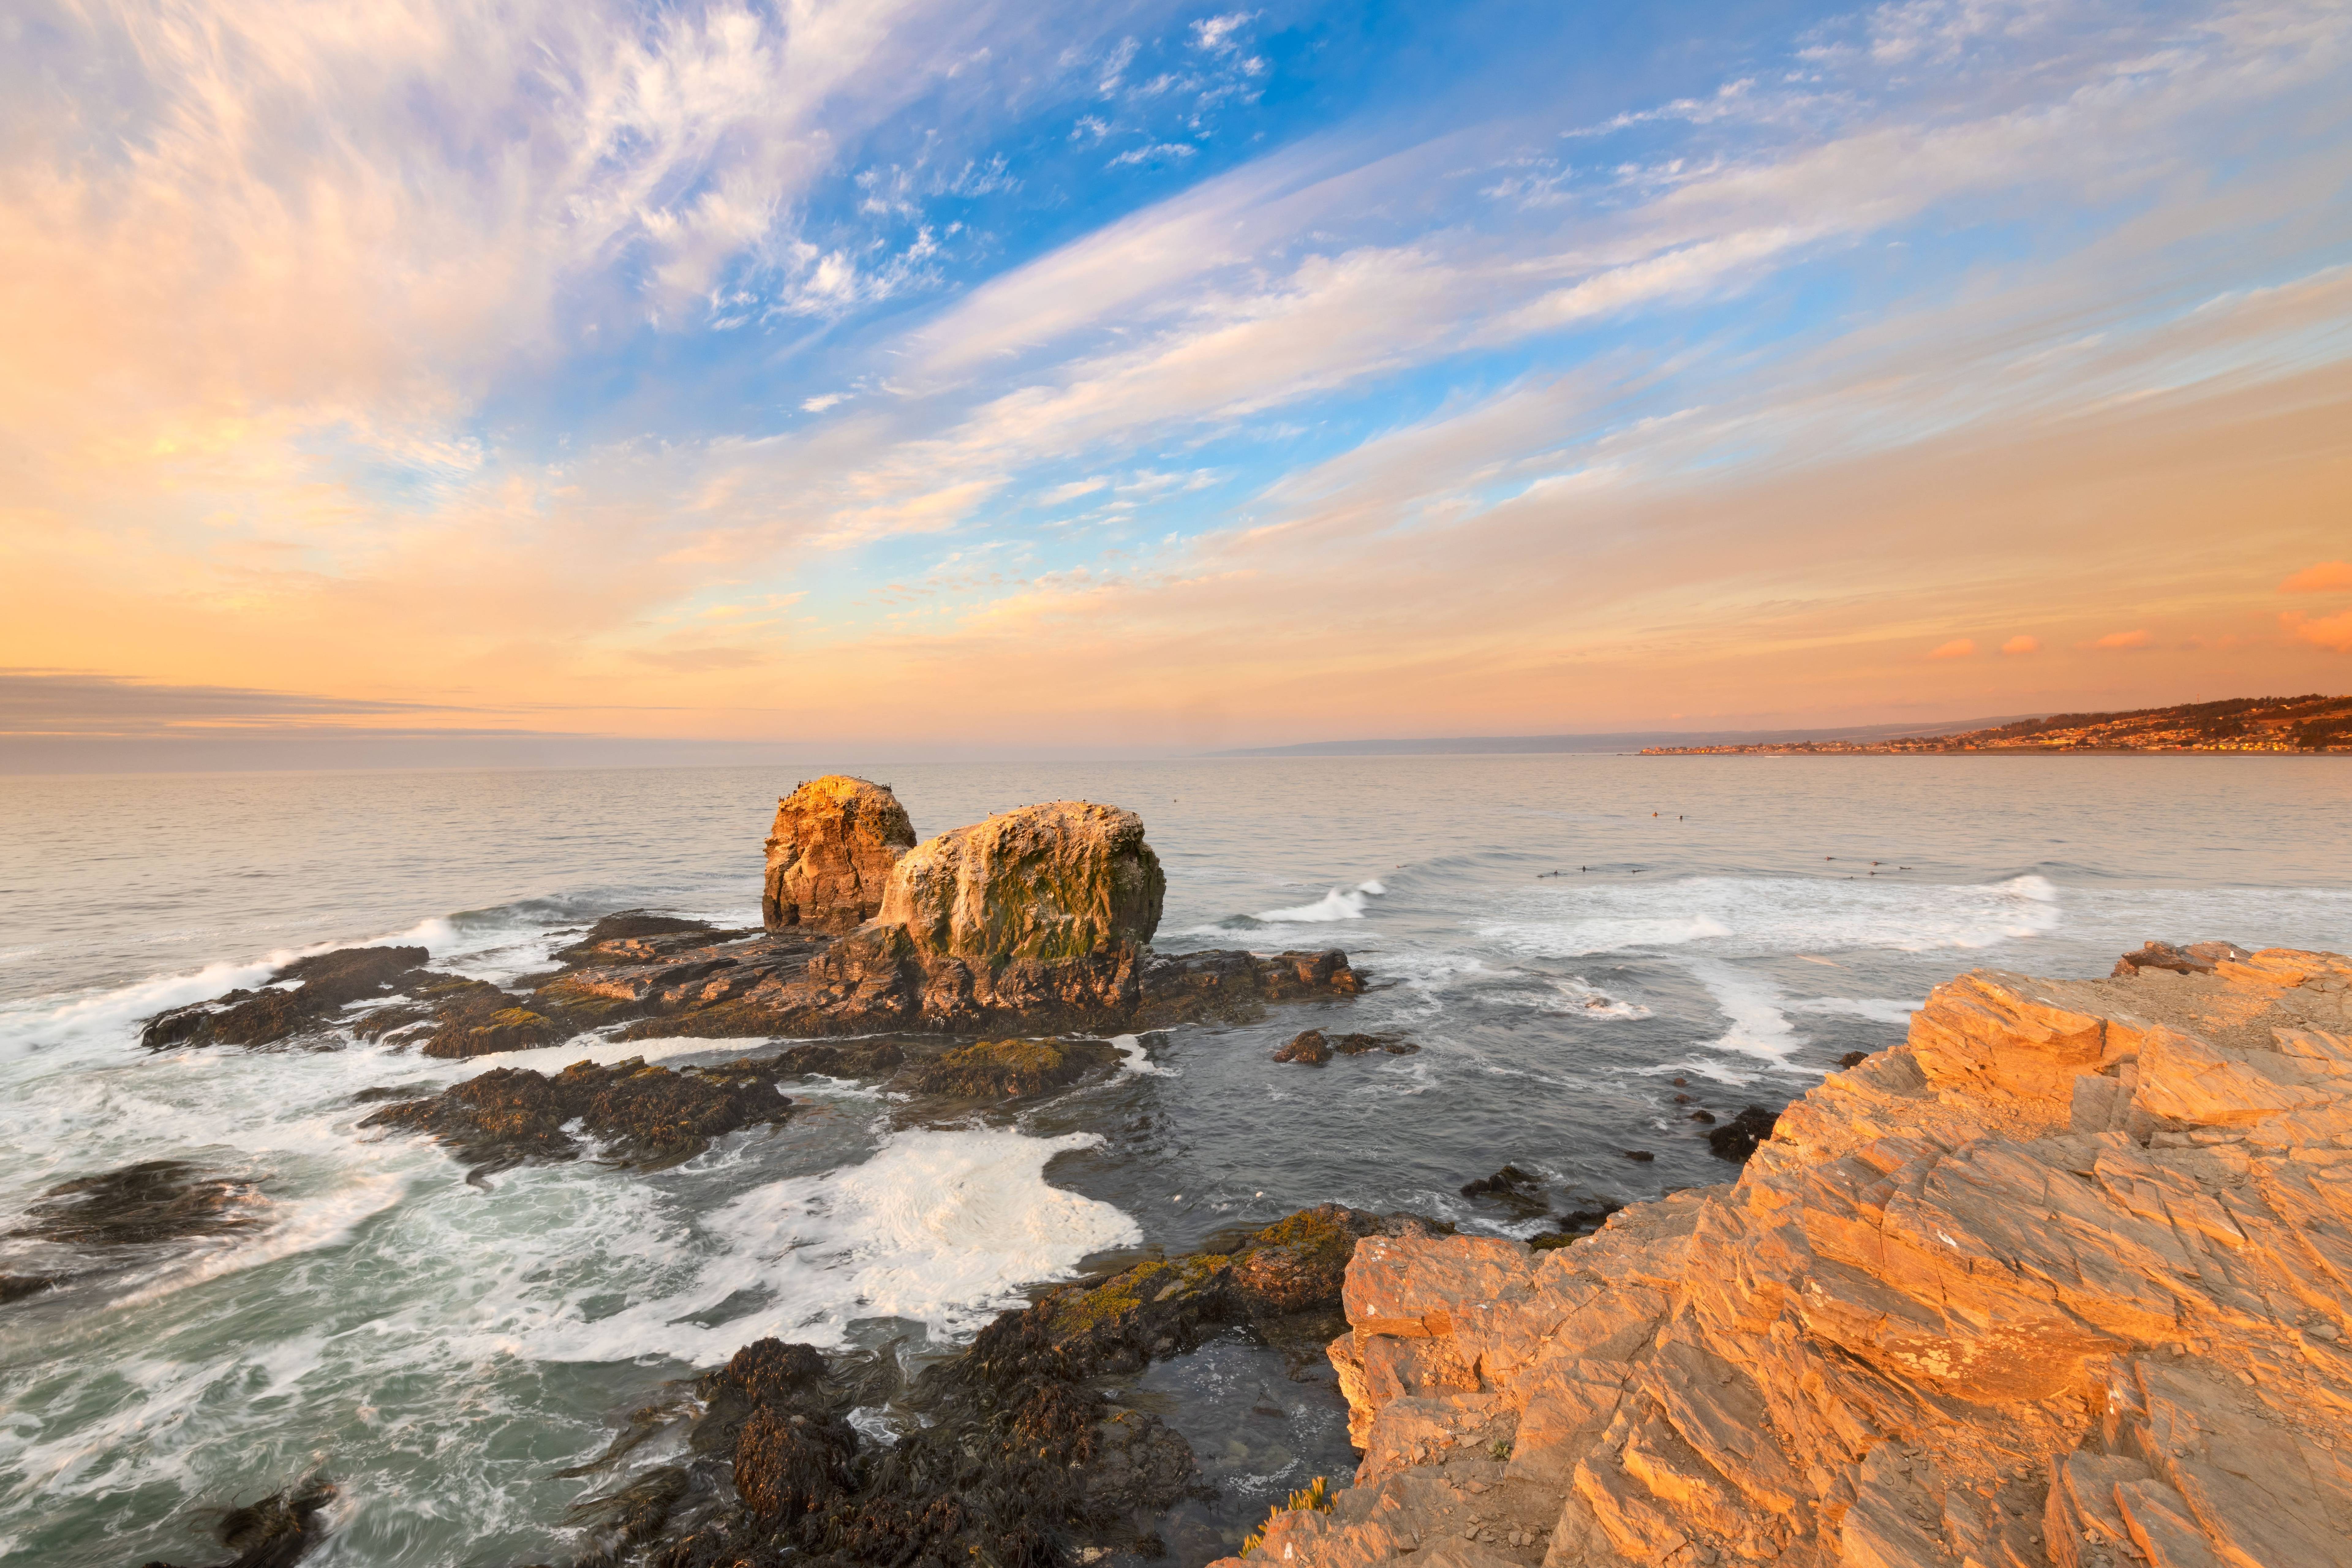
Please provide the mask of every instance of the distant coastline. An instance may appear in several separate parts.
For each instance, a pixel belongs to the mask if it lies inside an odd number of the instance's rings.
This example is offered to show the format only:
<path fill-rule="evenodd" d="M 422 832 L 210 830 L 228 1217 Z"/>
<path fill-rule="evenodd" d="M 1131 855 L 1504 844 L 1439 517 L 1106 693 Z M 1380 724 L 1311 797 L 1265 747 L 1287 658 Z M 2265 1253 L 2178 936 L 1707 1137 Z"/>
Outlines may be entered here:
<path fill-rule="evenodd" d="M 2352 752 L 2352 696 L 2307 695 L 2294 698 L 2248 698 L 2110 713 L 2059 714 L 1954 732 L 1919 732 L 1878 739 L 1820 736 L 1807 739 L 1644 746 L 1642 755 L 2063 754 L 2210 752 L 2307 754 Z"/>

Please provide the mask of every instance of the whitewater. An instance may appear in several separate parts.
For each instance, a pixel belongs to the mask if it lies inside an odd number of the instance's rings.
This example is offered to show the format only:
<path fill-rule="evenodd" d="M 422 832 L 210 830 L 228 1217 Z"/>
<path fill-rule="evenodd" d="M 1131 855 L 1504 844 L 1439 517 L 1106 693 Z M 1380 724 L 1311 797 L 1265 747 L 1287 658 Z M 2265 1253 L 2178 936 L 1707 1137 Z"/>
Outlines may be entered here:
<path fill-rule="evenodd" d="M 828 762 L 824 768 L 0 779 L 0 1233 L 61 1181 L 167 1157 L 250 1185 L 252 1224 L 210 1238 L 94 1252 L 0 1235 L 0 1275 L 67 1274 L 67 1286 L 0 1306 L 0 1560 L 72 1565 L 215 1557 L 204 1515 L 320 1471 L 341 1489 L 320 1563 L 498 1565 L 567 1555 L 566 1510 L 615 1479 L 559 1474 L 601 1453 L 630 1413 L 762 1334 L 911 1357 L 952 1345 L 1037 1286 L 1322 1201 L 1422 1212 L 1496 1235 L 1539 1228 L 1462 1197 L 1459 1185 L 1512 1162 L 1569 1195 L 1623 1203 L 1734 1173 L 1711 1157 L 1688 1110 L 1783 1104 L 1849 1053 L 1891 1044 L 1930 986 L 1969 966 L 2095 973 L 2150 936 L 2345 949 L 2352 931 L 2352 768 L 2336 757 L 1674 758 L 1539 756 L 955 766 Z M 754 924 L 766 818 L 800 778 L 838 768 L 891 783 L 925 836 L 1036 799 L 1113 800 L 1140 813 L 1171 879 L 1160 946 L 1343 947 L 1373 984 L 1363 997 L 1276 1011 L 1261 1023 L 1123 1037 L 1121 1070 L 1054 1099 L 947 1121 L 854 1083 L 787 1085 L 804 1113 L 651 1173 L 583 1162 L 515 1168 L 476 1184 L 436 1145 L 359 1130 L 363 1089 L 452 1084 L 491 1066 L 730 1058 L 757 1042 L 580 1040 L 485 1061 L 441 1062 L 354 1040 L 337 1051 L 140 1050 L 140 1019 L 260 980 L 289 955 L 371 942 L 426 945 L 436 968 L 499 979 L 531 972 L 597 914 L 635 906 Z M 1336 1393 L 1237 1341 L 1154 1369 L 1138 1384 L 1190 1437 L 1226 1499 L 1169 1533 L 1180 1562 L 1196 1560 L 1274 1494 L 1349 1464 Z M 1307 1068 L 1270 1061 L 1276 1046 L 1307 1026 L 1395 1031 L 1423 1047 Z"/>

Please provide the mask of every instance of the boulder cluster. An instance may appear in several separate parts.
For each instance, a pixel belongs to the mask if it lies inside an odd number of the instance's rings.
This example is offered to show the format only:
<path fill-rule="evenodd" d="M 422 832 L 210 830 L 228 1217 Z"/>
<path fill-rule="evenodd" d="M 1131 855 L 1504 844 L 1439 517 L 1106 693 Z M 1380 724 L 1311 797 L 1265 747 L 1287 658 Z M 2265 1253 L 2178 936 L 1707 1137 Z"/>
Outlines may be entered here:
<path fill-rule="evenodd" d="M 295 960 L 262 985 L 169 1011 L 147 1021 L 142 1042 L 151 1048 L 330 1047 L 344 1036 L 413 1044 L 427 1056 L 461 1058 L 556 1045 L 589 1030 L 614 1030 L 625 1039 L 1108 1030 L 1256 1017 L 1269 1002 L 1356 994 L 1360 982 L 1342 952 L 1153 952 L 1166 879 L 1135 813 L 1098 803 L 1063 801 L 1024 806 L 918 843 L 908 814 L 886 784 L 835 774 L 804 784 L 781 800 L 768 841 L 761 929 L 728 931 L 698 920 L 638 910 L 607 915 L 555 956 L 560 967 L 503 985 L 431 969 L 423 947 L 352 948 Z"/>

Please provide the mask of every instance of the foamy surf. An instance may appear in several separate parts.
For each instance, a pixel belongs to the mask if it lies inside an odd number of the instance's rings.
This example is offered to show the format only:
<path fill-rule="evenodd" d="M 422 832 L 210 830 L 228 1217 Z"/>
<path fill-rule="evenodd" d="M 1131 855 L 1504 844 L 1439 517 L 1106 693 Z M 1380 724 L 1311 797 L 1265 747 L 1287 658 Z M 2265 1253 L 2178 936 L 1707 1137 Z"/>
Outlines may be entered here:
<path fill-rule="evenodd" d="M 1270 923 L 1315 923 L 1363 919 L 1369 900 L 1385 895 L 1387 889 L 1379 879 L 1368 879 L 1350 889 L 1333 889 L 1312 903 L 1257 912 L 1253 919 Z"/>
<path fill-rule="evenodd" d="M 1005 1307 L 1021 1304 L 1023 1287 L 1073 1276 L 1085 1258 L 1142 1239 L 1136 1222 L 1117 1207 L 1051 1185 L 1044 1171 L 1062 1152 L 1099 1146 L 1099 1136 L 1084 1132 L 1043 1139 L 1000 1128 L 898 1132 L 861 1164 L 755 1186 L 708 1215 L 691 1240 L 678 1225 L 641 1215 L 627 1229 L 667 1238 L 659 1250 L 679 1260 L 699 1257 L 684 1276 L 603 1316 L 577 1300 L 547 1313 L 520 1310 L 489 1332 L 491 1343 L 542 1361 L 602 1362 L 659 1354 L 708 1363 L 764 1335 L 838 1346 L 854 1321 L 890 1318 L 911 1321 L 945 1338 L 971 1332 Z M 739 1314 L 727 1307 L 757 1302 Z"/>

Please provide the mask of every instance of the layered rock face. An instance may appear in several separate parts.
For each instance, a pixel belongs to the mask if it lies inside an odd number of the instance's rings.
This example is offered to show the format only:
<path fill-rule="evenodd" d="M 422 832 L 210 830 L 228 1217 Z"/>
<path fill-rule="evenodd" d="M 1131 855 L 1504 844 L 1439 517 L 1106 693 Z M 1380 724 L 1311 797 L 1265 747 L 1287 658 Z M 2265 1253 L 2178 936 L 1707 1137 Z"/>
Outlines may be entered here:
<path fill-rule="evenodd" d="M 887 787 L 845 775 L 829 775 L 803 784 L 781 800 L 767 848 L 762 914 L 765 929 L 773 931 L 801 925 L 835 934 L 852 930 L 877 913 L 896 865 L 917 842 L 908 814 Z"/>
<path fill-rule="evenodd" d="M 2352 963 L 2333 954 L 2192 951 L 2206 968 L 2128 965 L 2123 977 L 2069 983 L 1979 971 L 1937 988 L 1903 1045 L 1833 1076 L 1784 1113 L 1737 1182 L 1622 1210 L 1593 1237 L 1538 1254 L 1507 1240 L 1455 1237 L 1367 1238 L 1346 1271 L 1347 1334 L 1331 1344 L 1365 1461 L 1334 1511 L 1278 1514 L 1252 1558 L 1309 1568 L 1402 1558 L 1457 1567 L 1767 1563 L 1871 1568 L 2080 1568 L 2322 1565 L 2352 1559 Z"/>

